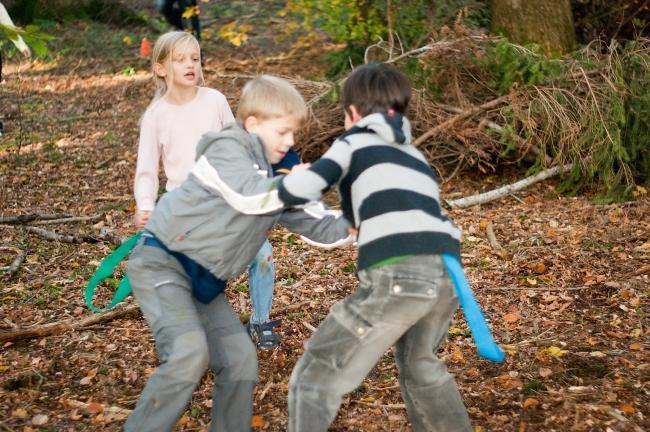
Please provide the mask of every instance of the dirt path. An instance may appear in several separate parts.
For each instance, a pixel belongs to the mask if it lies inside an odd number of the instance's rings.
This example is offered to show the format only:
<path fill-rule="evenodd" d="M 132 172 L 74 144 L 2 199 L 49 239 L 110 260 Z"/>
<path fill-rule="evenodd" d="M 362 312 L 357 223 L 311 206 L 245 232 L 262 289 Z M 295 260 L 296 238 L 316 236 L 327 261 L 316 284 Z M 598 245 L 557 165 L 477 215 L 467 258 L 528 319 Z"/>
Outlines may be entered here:
<path fill-rule="evenodd" d="M 497 338 L 509 351 L 506 363 L 498 365 L 478 359 L 460 311 L 440 354 L 455 375 L 477 431 L 637 431 L 650 429 L 648 338 L 650 251 L 650 202 L 646 197 L 625 205 L 597 206 L 585 198 L 559 197 L 553 183 L 544 183 L 502 201 L 472 209 L 451 211 L 451 217 L 464 229 L 463 262 Z M 131 185 L 134 170 L 138 120 L 151 95 L 146 62 L 135 57 L 136 48 L 123 44 L 127 34 L 137 42 L 144 33 L 131 29 L 115 29 L 81 23 L 65 27 L 64 41 L 74 41 L 86 56 L 61 54 L 58 60 L 21 69 L 10 65 L 0 89 L 0 118 L 8 131 L 0 140 L 0 216 L 40 213 L 101 214 L 100 222 L 40 226 L 65 233 L 97 235 L 103 228 L 122 238 L 133 233 Z M 137 314 L 60 335 L 6 343 L 0 349 L 0 431 L 44 431 L 119 430 L 126 411 L 133 408 L 146 377 L 156 365 L 155 350 L 145 321 Z M 356 288 L 353 249 L 326 252 L 309 248 L 281 228 L 271 234 L 277 273 L 275 309 L 282 309 L 284 339 L 280 350 L 259 353 L 260 379 L 254 404 L 260 430 L 285 431 L 288 377 L 305 341 L 333 304 Z M 14 278 L 0 282 L 0 331 L 89 316 L 80 293 L 99 261 L 111 251 L 108 242 L 71 244 L 49 241 L 28 232 L 25 226 L 1 225 L 1 246 L 23 249 L 27 257 Z M 312 47 L 278 61 L 279 47 L 233 49 L 215 42 L 208 51 L 206 82 L 226 94 L 234 107 L 243 81 L 233 75 L 269 72 L 307 79 L 318 78 L 319 62 Z M 392 354 L 388 352 L 358 390 L 347 396 L 332 431 L 410 431 L 400 397 Z M 462 175 L 444 189 L 445 196 L 462 196 L 509 182 L 522 173 L 505 172 L 490 176 Z M 178 430 L 204 431 L 209 418 L 211 376 L 205 376 Z M 244 315 L 250 311 L 245 277 L 232 281 L 229 296 L 235 308 Z M 499 253 L 491 246 L 485 231 L 490 222 L 504 253 Z M 0 266 L 9 266 L 16 254 L 2 248 Z M 101 47 L 92 36 L 110 31 L 109 41 Z M 109 290 L 105 289 L 96 302 L 106 301 Z M 270 22 L 269 26 L 281 27 L 283 22 Z"/>

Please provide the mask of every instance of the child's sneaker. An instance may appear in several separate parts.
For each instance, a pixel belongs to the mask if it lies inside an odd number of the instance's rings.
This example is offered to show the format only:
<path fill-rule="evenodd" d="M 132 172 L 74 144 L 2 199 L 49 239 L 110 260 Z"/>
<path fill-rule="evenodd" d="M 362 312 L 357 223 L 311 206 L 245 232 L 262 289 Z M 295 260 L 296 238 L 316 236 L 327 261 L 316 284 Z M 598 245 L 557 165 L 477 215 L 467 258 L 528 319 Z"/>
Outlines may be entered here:
<path fill-rule="evenodd" d="M 248 333 L 256 347 L 261 350 L 269 350 L 279 346 L 280 340 L 280 335 L 273 332 L 273 328 L 281 324 L 281 320 L 274 320 L 259 324 L 249 322 L 246 326 Z"/>

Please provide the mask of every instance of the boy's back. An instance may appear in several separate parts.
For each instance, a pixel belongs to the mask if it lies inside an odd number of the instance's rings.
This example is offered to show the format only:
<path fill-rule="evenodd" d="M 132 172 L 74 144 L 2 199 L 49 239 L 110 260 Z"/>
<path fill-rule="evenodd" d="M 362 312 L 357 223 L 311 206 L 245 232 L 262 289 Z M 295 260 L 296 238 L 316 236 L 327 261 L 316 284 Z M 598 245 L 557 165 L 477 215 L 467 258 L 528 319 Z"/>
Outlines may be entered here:
<path fill-rule="evenodd" d="M 410 88 L 405 77 L 390 65 L 365 65 L 355 70 L 345 83 L 343 93 L 346 133 L 335 142 L 325 155 L 307 170 L 291 174 L 281 181 L 278 195 L 281 200 L 294 205 L 317 199 L 324 190 L 335 184 L 339 189 L 344 216 L 358 229 L 358 268 L 359 286 L 355 292 L 335 305 L 305 346 L 305 351 L 292 372 L 289 389 L 289 432 L 324 432 L 335 418 L 343 396 L 356 388 L 389 347 L 393 345 L 402 395 L 414 431 L 467 432 L 471 430 L 469 419 L 453 377 L 435 354 L 445 337 L 458 300 L 440 255 L 459 256 L 460 232 L 440 210 L 438 186 L 434 174 L 423 156 L 410 143 L 410 125 L 403 115 L 410 99 Z"/>
<path fill-rule="evenodd" d="M 424 156 L 411 143 L 410 124 L 404 116 L 395 112 L 391 114 L 376 113 L 364 117 L 337 140 L 326 154 L 308 171 L 288 176 L 280 185 L 280 198 L 292 204 L 299 204 L 318 198 L 319 185 L 324 182 L 331 184 L 337 179 L 344 216 L 358 228 L 359 257 L 358 262 L 359 269 L 367 268 L 390 258 L 411 255 L 448 253 L 459 257 L 460 232 L 441 211 L 439 200 L 439 190 L 435 176 Z"/>

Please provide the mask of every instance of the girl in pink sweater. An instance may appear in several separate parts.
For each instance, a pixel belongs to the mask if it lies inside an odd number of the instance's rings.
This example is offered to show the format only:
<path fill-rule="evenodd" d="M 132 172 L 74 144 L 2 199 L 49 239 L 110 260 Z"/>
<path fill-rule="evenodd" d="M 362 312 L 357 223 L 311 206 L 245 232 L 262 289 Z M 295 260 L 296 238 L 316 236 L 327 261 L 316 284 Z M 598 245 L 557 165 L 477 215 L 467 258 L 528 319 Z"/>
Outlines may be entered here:
<path fill-rule="evenodd" d="M 201 86 L 204 82 L 202 74 L 199 43 L 191 34 L 179 31 L 165 33 L 157 40 L 152 53 L 152 72 L 157 91 L 141 120 L 137 164 L 134 185 L 134 192 L 136 203 L 135 224 L 142 230 L 148 221 L 158 196 L 159 184 L 159 163 L 161 159 L 167 182 L 164 188 L 168 191 L 180 186 L 187 177 L 195 162 L 195 150 L 201 136 L 208 131 L 219 131 L 227 124 L 235 120 L 224 95 L 216 90 Z M 280 321 L 271 321 L 269 317 L 272 301 L 275 276 L 271 245 L 267 240 L 249 268 L 249 287 L 253 309 L 248 330 L 259 349 L 271 349 L 279 344 L 279 335 L 271 331 Z"/>
<path fill-rule="evenodd" d="M 153 78 L 157 88 L 155 96 L 143 115 L 141 122 L 137 164 L 134 186 L 134 191 L 137 208 L 134 221 L 139 228 L 143 228 L 146 223 L 158 197 L 159 181 L 158 172 L 161 159 L 167 180 L 165 189 L 169 191 L 179 186 L 187 177 L 194 163 L 196 146 L 201 136 L 206 132 L 221 130 L 225 124 L 235 121 L 233 115 L 224 95 L 216 90 L 202 86 L 203 78 L 200 60 L 200 48 L 197 40 L 189 33 L 174 31 L 162 35 L 156 43 L 153 50 L 152 63 Z"/>

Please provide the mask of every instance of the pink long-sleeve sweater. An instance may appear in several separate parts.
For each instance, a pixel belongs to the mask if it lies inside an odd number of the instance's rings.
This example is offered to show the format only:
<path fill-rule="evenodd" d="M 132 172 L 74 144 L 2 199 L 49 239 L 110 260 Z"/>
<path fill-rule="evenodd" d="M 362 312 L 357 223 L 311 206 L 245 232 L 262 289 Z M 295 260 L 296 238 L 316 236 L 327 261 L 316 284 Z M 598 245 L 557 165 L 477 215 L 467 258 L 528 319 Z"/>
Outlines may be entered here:
<path fill-rule="evenodd" d="M 172 104 L 161 98 L 148 108 L 143 117 L 141 123 L 136 172 L 134 183 L 134 193 L 138 210 L 153 210 L 158 195 L 159 181 L 159 162 L 161 158 L 167 181 L 165 190 L 171 190 L 179 186 L 187 177 L 195 161 L 195 148 L 202 135 L 207 132 L 221 130 L 225 124 L 235 121 L 232 112 L 224 95 L 218 91 L 207 87 L 199 87 L 196 96 L 190 101 L 182 105 Z"/>

